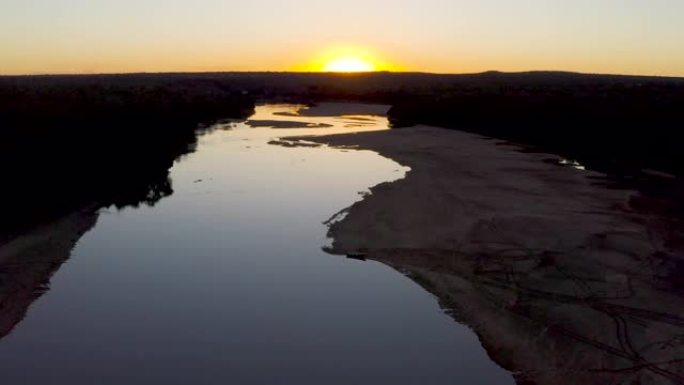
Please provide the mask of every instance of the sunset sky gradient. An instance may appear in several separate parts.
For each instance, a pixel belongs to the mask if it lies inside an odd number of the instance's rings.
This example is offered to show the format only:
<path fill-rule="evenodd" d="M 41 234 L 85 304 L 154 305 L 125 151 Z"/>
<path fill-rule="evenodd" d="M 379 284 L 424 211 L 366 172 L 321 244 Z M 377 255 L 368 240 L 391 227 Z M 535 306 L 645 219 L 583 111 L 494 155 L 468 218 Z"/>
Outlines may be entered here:
<path fill-rule="evenodd" d="M 562 70 L 599 73 L 616 73 L 684 76 L 684 0 L 356 0 L 336 1 L 314 0 L 255 0 L 245 1 L 193 0 L 0 0 L 0 74 L 7 74 L 197 71 L 317 71 L 342 51 L 371 60 L 375 67 L 382 70 L 454 73 L 486 71 Z"/>

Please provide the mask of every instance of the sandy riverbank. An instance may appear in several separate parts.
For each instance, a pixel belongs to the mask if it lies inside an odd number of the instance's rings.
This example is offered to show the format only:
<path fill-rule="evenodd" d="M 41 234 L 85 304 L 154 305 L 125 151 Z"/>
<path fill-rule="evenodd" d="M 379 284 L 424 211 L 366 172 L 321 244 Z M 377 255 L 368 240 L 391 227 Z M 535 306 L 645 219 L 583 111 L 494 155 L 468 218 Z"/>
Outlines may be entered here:
<path fill-rule="evenodd" d="M 86 208 L 63 217 L 51 223 L 46 224 L 21 235 L 6 243 L 0 245 L 0 339 L 9 334 L 13 329 L 25 316 L 31 304 L 49 289 L 51 277 L 70 256 L 73 249 L 81 237 L 96 225 L 99 214 L 92 208 Z"/>
<path fill-rule="evenodd" d="M 512 146 L 462 132 L 429 127 L 416 127 L 398 130 L 287 139 L 289 143 L 297 139 L 337 146 L 373 150 L 411 168 L 405 179 L 372 187 L 372 194 L 345 210 L 346 218 L 330 224 L 331 253 L 369 257 L 396 268 L 437 296 L 444 309 L 476 332 L 495 361 L 515 373 L 521 383 L 550 384 L 684 384 L 684 301 L 680 277 L 684 270 L 679 233 L 668 220 L 632 208 L 637 192 L 605 188 L 601 174 L 558 166 L 559 158 L 551 155 L 523 153 Z"/>
<path fill-rule="evenodd" d="M 346 115 L 349 116 L 357 115 L 366 116 L 385 116 L 391 107 L 390 105 L 378 104 L 356 103 L 339 102 L 339 103 L 332 102 L 330 103 L 320 103 L 303 109 L 298 112 L 297 116 L 321 117 L 340 116 Z"/>

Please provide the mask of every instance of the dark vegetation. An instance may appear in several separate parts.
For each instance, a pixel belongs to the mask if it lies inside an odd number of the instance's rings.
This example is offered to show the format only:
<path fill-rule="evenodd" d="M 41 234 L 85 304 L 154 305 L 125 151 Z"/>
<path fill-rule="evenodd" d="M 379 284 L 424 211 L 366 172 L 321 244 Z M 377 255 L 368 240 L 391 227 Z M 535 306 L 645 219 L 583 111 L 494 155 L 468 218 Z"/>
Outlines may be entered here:
<path fill-rule="evenodd" d="M 679 175 L 684 174 L 684 153 L 681 149 L 681 142 L 684 137 L 684 83 L 682 79 L 592 76 L 571 74 L 541 74 L 530 74 L 526 80 L 502 74 L 486 74 L 480 84 L 460 85 L 444 90 L 438 95 L 424 95 L 396 100 L 389 114 L 393 127 L 403 127 L 421 123 L 465 130 L 530 145 L 542 150 L 561 154 L 595 169 L 617 174 L 633 174 L 646 168 Z"/>
<path fill-rule="evenodd" d="M 80 82 L 71 82 L 61 78 L 44 83 L 28 77 L 14 81 L 5 81 L 0 90 L 0 168 L 3 177 L 2 188 L 0 234 L 10 235 L 42 221 L 50 220 L 84 206 L 100 207 L 113 205 L 120 207 L 144 203 L 151 205 L 173 192 L 167 173 L 176 158 L 193 150 L 198 124 L 222 118 L 244 118 L 253 110 L 253 102 L 240 93 L 212 82 L 164 80 L 140 83 L 112 78 L 102 80 L 85 78 Z"/>
<path fill-rule="evenodd" d="M 395 128 L 416 124 L 430 124 L 470 131 L 527 144 L 543 151 L 557 152 L 597 169 L 620 173 L 647 168 L 680 175 L 684 172 L 684 156 L 679 148 L 684 115 L 684 79 L 543 72 L 511 74 L 491 72 L 471 75 L 394 74 L 382 73 L 353 75 L 256 73 L 154 74 L 0 77 L 0 168 L 3 178 L 0 206 L 0 234 L 7 234 L 89 204 L 96 206 L 152 204 L 173 192 L 167 173 L 175 159 L 193 149 L 199 124 L 226 118 L 247 118 L 257 101 L 274 102 L 362 101 L 393 104 L 389 117 Z"/>

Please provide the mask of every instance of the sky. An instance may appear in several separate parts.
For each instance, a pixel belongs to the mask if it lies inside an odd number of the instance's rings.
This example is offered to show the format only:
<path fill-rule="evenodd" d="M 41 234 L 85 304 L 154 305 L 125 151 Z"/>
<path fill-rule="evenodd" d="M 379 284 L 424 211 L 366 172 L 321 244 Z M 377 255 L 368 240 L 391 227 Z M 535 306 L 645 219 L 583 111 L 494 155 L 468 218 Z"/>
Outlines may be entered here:
<path fill-rule="evenodd" d="M 351 57 L 369 61 L 379 70 L 460 73 L 487 71 L 563 70 L 585 72 L 684 76 L 684 0 L 284 0 L 0 0 L 0 74 L 146 72 L 193 71 L 318 71 L 337 57 Z"/>

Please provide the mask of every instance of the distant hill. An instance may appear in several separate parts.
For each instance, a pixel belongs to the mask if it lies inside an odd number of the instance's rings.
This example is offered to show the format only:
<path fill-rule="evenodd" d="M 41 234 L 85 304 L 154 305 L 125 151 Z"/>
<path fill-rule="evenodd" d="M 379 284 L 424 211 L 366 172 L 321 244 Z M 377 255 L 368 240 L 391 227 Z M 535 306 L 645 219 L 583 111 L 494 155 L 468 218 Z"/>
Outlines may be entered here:
<path fill-rule="evenodd" d="M 58 87 L 67 85 L 81 87 L 101 86 L 110 87 L 129 87 L 162 85 L 171 82 L 182 82 L 208 85 L 247 92 L 265 100 L 280 99 L 341 99 L 348 98 L 369 100 L 388 101 L 396 94 L 428 95 L 440 92 L 474 88 L 487 89 L 506 87 L 588 87 L 664 85 L 684 85 L 684 78 L 614 75 L 587 74 L 543 71 L 514 73 L 491 72 L 468 74 L 393 73 L 389 72 L 350 74 L 318 73 L 274 73 L 262 72 L 186 73 L 83 75 L 0 76 L 0 90 L 10 87 Z"/>

